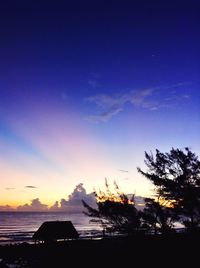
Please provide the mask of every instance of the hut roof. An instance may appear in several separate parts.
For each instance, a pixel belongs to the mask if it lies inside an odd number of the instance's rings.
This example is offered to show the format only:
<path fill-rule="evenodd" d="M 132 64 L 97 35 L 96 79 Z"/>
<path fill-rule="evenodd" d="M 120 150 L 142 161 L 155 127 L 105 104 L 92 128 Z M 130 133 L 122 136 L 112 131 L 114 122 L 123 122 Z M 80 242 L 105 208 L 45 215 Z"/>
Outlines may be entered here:
<path fill-rule="evenodd" d="M 60 239 L 74 239 L 79 237 L 78 233 L 75 228 L 71 221 L 47 221 L 43 223 L 42 224 L 39 228 L 34 234 L 32 238 L 35 240 L 48 241 L 50 241 Z"/>

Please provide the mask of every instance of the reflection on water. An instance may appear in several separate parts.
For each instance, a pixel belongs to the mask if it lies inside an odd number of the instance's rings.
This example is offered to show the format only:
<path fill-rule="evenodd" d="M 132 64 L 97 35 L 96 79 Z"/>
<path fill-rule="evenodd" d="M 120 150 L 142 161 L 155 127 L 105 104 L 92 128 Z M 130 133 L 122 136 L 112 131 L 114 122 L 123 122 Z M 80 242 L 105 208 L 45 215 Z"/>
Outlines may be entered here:
<path fill-rule="evenodd" d="M 22 242 L 31 242 L 31 238 L 33 234 L 39 227 L 44 221 L 57 221 L 55 220 L 65 221 L 70 220 L 73 224 L 79 233 L 80 237 L 90 236 L 90 235 L 101 232 L 101 228 L 95 223 L 90 223 L 90 218 L 84 215 L 83 213 L 79 214 L 68 214 L 65 212 L 23 212 L 0 212 L 0 244 Z"/>

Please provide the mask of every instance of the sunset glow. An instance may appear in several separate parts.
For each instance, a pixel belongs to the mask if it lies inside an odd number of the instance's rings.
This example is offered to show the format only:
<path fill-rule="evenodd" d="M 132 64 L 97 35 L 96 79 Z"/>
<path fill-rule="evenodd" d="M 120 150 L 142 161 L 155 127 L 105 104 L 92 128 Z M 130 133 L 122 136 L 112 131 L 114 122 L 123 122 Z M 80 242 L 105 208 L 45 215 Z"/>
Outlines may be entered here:
<path fill-rule="evenodd" d="M 143 6 L 133 3 L 129 6 L 94 4 L 90 5 L 74 5 L 67 2 L 59 5 L 58 10 L 49 2 L 47 9 L 45 4 L 41 3 L 39 8 L 33 3 L 28 7 L 26 2 L 13 7 L 5 4 L 5 11 L 0 19 L 7 29 L 1 33 L 0 123 L 0 210 L 6 210 L 9 206 L 14 207 L 30 205 L 33 200 L 49 207 L 53 206 L 56 201 L 67 200 L 77 185 L 83 183 L 87 194 L 104 187 L 105 177 L 111 182 L 115 180 L 123 192 L 140 196 L 152 196 L 153 185 L 137 172 L 137 166 L 146 169 L 144 162 L 144 152 L 154 151 L 157 147 L 163 153 L 173 148 L 189 146 L 198 156 L 200 152 L 200 108 L 198 31 L 196 25 L 197 17 L 194 6 L 183 5 L 171 8 L 170 3 L 158 4 L 153 10 L 150 4 Z"/>

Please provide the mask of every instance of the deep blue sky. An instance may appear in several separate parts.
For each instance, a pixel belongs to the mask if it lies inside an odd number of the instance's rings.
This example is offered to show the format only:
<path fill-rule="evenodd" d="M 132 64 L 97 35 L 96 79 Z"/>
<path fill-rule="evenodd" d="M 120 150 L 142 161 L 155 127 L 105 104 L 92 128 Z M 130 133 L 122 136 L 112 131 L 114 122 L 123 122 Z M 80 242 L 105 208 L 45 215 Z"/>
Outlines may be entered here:
<path fill-rule="evenodd" d="M 106 87 L 107 92 L 116 92 L 116 85 L 119 91 L 122 88 L 167 85 L 185 80 L 194 82 L 198 82 L 199 66 L 199 17 L 199 1 L 178 1 L 173 1 L 2 1 L 0 14 L 1 28 L 1 84 L 8 89 L 29 87 L 42 87 L 55 92 L 58 87 L 64 90 L 68 87 L 79 95 L 94 93 L 94 88 L 88 90 L 88 80 L 94 81 L 98 75 L 101 85 Z"/>
<path fill-rule="evenodd" d="M 49 174 L 43 173 L 50 165 L 62 186 L 57 186 L 57 196 L 62 196 L 65 186 L 71 188 L 81 180 L 86 183 L 86 188 L 90 189 L 104 179 L 104 175 L 116 179 L 124 174 L 117 173 L 119 169 L 128 169 L 132 174 L 122 182 L 126 190 L 132 187 L 141 194 L 146 193 L 144 181 L 136 173 L 136 165 L 143 165 L 144 150 L 169 150 L 172 146 L 177 147 L 189 146 L 199 154 L 200 107 L 199 103 L 200 95 L 199 87 L 200 55 L 199 20 L 200 2 L 196 0 L 151 1 L 23 1 L 7 1 L 0 2 L 0 147 L 2 152 L 1 161 L 5 174 L 0 180 L 9 178 L 5 188 L 16 188 L 14 174 L 20 178 L 19 171 L 34 185 L 43 177 L 45 182 L 49 180 Z M 41 183 L 39 198 L 47 195 Z M 73 164 L 75 159 L 79 173 L 72 171 Z M 93 161 L 99 153 L 100 160 Z M 19 178 L 18 182 L 21 188 L 23 183 Z M 11 175 L 10 170 L 18 169 Z M 30 175 L 30 170 L 38 170 Z M 8 197 L 8 204 L 16 201 L 11 201 Z M 9 196 L 7 191 L 2 196 Z M 24 159 L 30 160 L 28 165 Z M 52 179 L 52 188 L 55 186 Z M 28 193 L 23 200 L 29 197 Z M 35 193 L 31 197 L 35 198 Z"/>

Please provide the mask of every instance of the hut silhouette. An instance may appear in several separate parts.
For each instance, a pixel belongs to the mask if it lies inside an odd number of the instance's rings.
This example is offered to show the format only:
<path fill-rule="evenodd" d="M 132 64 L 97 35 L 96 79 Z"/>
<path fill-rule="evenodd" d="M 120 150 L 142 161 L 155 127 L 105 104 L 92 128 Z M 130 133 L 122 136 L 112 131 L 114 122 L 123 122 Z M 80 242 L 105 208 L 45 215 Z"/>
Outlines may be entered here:
<path fill-rule="evenodd" d="M 79 236 L 78 232 L 77 231 L 71 221 L 47 221 L 43 223 L 42 224 L 36 232 L 34 233 L 32 238 L 36 241 L 51 242 L 59 240 L 73 239 L 77 239 Z"/>

